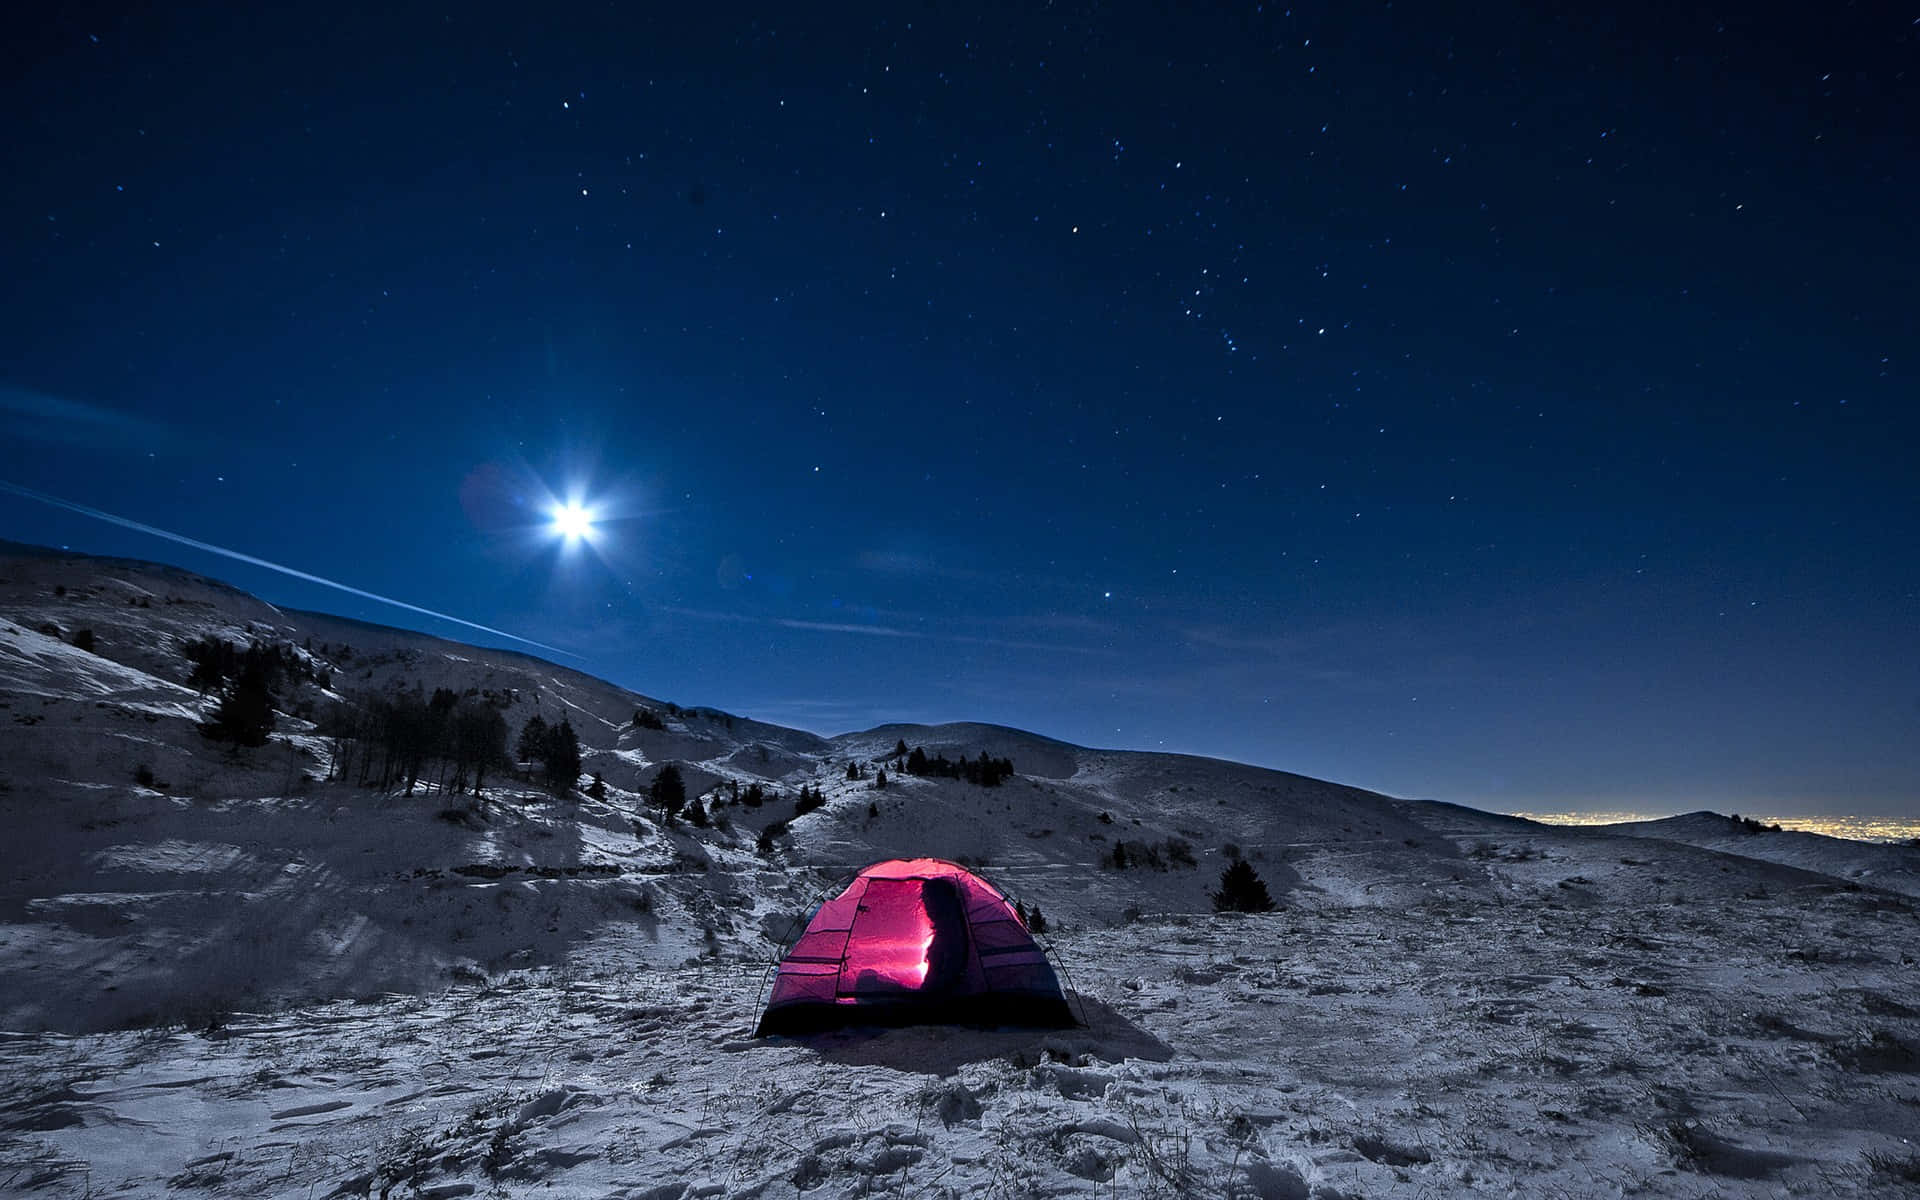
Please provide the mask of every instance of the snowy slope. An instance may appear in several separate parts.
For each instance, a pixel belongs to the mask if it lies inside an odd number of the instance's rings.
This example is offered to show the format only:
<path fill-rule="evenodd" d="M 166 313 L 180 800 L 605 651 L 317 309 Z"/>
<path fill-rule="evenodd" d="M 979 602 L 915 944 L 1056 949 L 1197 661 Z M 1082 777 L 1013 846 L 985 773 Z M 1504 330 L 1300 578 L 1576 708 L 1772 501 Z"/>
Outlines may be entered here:
<path fill-rule="evenodd" d="M 1711 817 L 1625 830 L 1553 827 L 1210 759 L 1080 748 L 997 725 L 893 726 L 831 738 L 663 702 L 533 658 L 271 605 L 170 567 L 13 550 L 0 561 L 0 1011 L 0 1192 L 212 1191 L 238 1195 L 742 1195 L 842 1194 L 1575 1195 L 1897 1194 L 1920 1099 L 1920 935 L 1901 849 L 1779 834 L 1717 836 Z M 1062 1035 L 927 1029 L 760 1043 L 745 1037 L 777 939 L 835 877 L 877 858 L 912 853 L 962 860 L 1045 914 L 1091 1027 Z M 559 800 L 516 778 L 489 783 L 487 798 L 379 793 L 325 780 L 332 746 L 290 711 L 267 746 L 234 754 L 197 733 L 212 700 L 187 687 L 183 645 L 205 635 L 286 642 L 327 672 L 334 695 L 416 685 L 493 695 L 515 731 L 532 713 L 571 720 L 608 795 Z M 892 757 L 899 740 L 933 755 L 1010 757 L 1016 774 L 997 788 L 902 775 Z M 677 762 L 720 821 L 665 829 L 640 794 L 664 762 Z M 1285 911 L 1216 918 L 1207 896 L 1233 855 L 1251 860 Z M 795 819 L 802 784 L 821 789 L 825 806 Z M 754 809 L 730 798 L 757 784 L 780 797 Z M 757 835 L 776 821 L 791 827 L 763 853 Z M 639 707 L 660 715 L 664 730 L 633 725 Z"/>

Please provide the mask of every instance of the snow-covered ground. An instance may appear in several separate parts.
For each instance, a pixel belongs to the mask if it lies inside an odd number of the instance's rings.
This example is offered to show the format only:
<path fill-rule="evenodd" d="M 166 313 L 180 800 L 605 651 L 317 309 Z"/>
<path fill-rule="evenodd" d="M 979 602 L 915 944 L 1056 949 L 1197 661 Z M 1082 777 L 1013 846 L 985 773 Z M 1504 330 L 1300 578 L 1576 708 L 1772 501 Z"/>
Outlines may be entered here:
<path fill-rule="evenodd" d="M 805 1195 L 1585 1196 L 1900 1195 L 1919 1191 L 1920 1043 L 1919 850 L 1744 831 L 1710 815 L 1615 830 L 1553 827 L 1212 760 L 1083 749 L 993 725 L 893 726 L 832 739 L 652 700 L 535 659 L 269 606 L 212 582 L 151 565 L 12 553 L 0 561 L 0 1092 L 0 1194 L 768 1196 Z M 747 1036 L 778 937 L 836 875 L 896 853 L 962 860 L 1044 913 L 1088 1028 L 1061 1032 L 916 1028 L 761 1041 Z M 288 712 L 270 745 L 234 756 L 195 731 L 211 701 L 185 686 L 184 642 L 207 634 L 286 641 L 330 669 L 336 694 L 416 683 L 499 695 L 514 731 L 533 712 L 572 720 L 608 795 L 560 801 L 513 779 L 486 798 L 381 794 L 324 780 L 331 746 Z M 664 827 L 639 793 L 668 760 L 711 800 L 758 783 L 782 798 L 718 808 L 727 828 Z M 900 739 L 931 754 L 1011 757 L 1017 774 L 998 788 L 872 773 Z M 1213 916 L 1207 896 L 1234 855 L 1251 860 L 1284 908 L 1274 914 Z M 795 820 L 793 797 L 804 782 L 825 792 L 826 807 Z M 754 841 L 775 820 L 792 823 L 769 853 Z M 666 729 L 635 728 L 636 707 L 660 713 Z"/>

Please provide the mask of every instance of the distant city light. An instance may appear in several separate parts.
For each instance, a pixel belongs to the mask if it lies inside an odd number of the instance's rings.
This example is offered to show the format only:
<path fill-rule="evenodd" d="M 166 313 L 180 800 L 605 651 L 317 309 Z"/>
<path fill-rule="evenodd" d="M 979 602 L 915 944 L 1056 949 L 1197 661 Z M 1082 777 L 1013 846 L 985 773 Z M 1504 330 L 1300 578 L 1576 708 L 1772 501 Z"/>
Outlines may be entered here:
<path fill-rule="evenodd" d="M 1873 842 L 1903 842 L 1920 837 L 1920 819 L 1839 815 L 1777 815 L 1757 813 L 1749 814 L 1762 826 L 1780 825 L 1783 830 L 1819 834 L 1831 837 Z M 1547 824 L 1562 825 L 1601 825 L 1665 820 L 1677 814 L 1630 811 L 1590 811 L 1544 812 L 1519 811 L 1506 814 Z"/>

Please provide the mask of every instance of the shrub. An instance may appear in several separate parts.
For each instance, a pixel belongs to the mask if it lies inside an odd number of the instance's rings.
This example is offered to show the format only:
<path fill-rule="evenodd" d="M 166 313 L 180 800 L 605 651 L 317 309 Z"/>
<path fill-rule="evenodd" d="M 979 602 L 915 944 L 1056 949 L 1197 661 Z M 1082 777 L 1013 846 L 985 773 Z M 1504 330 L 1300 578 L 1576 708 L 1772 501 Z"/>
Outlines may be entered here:
<path fill-rule="evenodd" d="M 1037 905 L 1030 908 L 1016 901 L 1016 909 L 1017 913 L 1030 932 L 1037 935 L 1046 933 L 1048 926 L 1047 921 Z"/>
<path fill-rule="evenodd" d="M 633 727 L 654 730 L 664 730 L 666 726 L 660 717 L 650 709 L 635 709 L 632 720 Z"/>
<path fill-rule="evenodd" d="M 1874 1175 L 1897 1183 L 1920 1184 L 1920 1156 L 1867 1151 L 1862 1158 Z"/>
<path fill-rule="evenodd" d="M 766 827 L 761 833 L 756 841 L 756 848 L 762 855 L 770 855 L 776 847 L 777 840 L 788 833 L 788 824 L 783 821 L 777 821 Z"/>
<path fill-rule="evenodd" d="M 1117 870 L 1142 867 L 1157 871 L 1166 871 L 1175 867 L 1192 868 L 1199 866 L 1191 843 L 1179 838 L 1168 838 L 1162 842 L 1150 843 L 1123 840 L 1116 842 L 1112 851 L 1102 856 L 1102 865 Z"/>
<path fill-rule="evenodd" d="M 155 776 L 153 770 L 148 764 L 140 763 L 135 768 L 134 776 L 136 783 L 143 787 L 152 788 L 155 784 Z"/>
<path fill-rule="evenodd" d="M 1265 884 L 1247 859 L 1239 859 L 1230 864 L 1222 873 L 1219 890 L 1211 895 L 1215 912 L 1261 912 L 1272 911 L 1277 907 Z"/>
<path fill-rule="evenodd" d="M 76 648 L 91 653 L 96 652 L 96 640 L 94 631 L 90 628 L 81 628 L 74 633 L 71 644 Z"/>

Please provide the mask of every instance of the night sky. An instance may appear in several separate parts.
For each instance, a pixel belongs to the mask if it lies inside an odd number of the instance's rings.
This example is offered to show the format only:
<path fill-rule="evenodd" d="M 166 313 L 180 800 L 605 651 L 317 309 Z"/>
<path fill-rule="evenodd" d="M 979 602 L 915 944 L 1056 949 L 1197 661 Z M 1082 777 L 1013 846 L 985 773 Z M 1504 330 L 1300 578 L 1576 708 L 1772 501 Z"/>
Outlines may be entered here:
<path fill-rule="evenodd" d="M 1397 4 L 1309 6 L 803 6 L 483 4 L 354 12 L 323 6 L 41 6 L 0 45 L 0 429 L 0 536 L 189 566 L 274 600 L 503 646 L 517 643 L 287 577 L 23 495 L 22 488 L 561 648 L 559 660 L 648 693 L 831 733 L 891 720 L 991 720 L 1087 744 L 1206 753 L 1477 807 L 1920 814 L 1920 293 L 1920 13 L 1907 6 Z M 552 500 L 580 500 L 598 519 L 587 542 L 553 536 Z"/>

